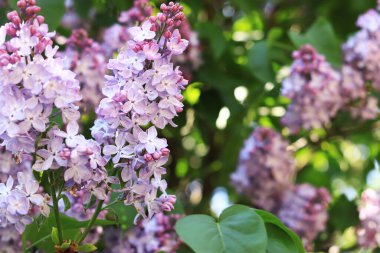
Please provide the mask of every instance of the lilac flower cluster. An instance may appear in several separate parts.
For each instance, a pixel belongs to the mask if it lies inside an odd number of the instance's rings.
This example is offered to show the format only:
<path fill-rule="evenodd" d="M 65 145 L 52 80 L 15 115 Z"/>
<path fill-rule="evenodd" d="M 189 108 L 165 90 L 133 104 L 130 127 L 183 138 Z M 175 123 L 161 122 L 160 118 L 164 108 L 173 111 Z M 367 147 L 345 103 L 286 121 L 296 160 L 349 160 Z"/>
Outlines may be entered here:
<path fill-rule="evenodd" d="M 315 128 L 320 128 L 326 126 L 336 114 L 341 107 L 343 103 L 340 93 L 340 74 L 332 68 L 322 55 L 317 54 L 313 47 L 306 45 L 299 50 L 293 53 L 294 62 L 291 67 L 291 74 L 283 82 L 282 93 L 285 97 L 290 98 L 292 102 L 282 120 L 282 123 L 289 128 L 292 133 L 296 133 L 302 128 L 309 130 Z"/>
<path fill-rule="evenodd" d="M 312 242 L 320 232 L 324 231 L 328 218 L 327 207 L 331 199 L 331 198 L 327 190 L 323 188 L 315 188 L 314 186 L 307 184 L 300 184 L 293 187 L 285 192 L 282 199 L 282 204 L 277 214 L 280 219 L 284 222 L 284 224 L 290 228 L 299 235 L 307 249 L 312 250 Z"/>
<path fill-rule="evenodd" d="M 12 152 L 31 153 L 35 151 L 35 141 L 38 135 L 46 131 L 49 126 L 49 119 L 54 108 L 61 110 L 64 121 L 72 121 L 72 112 L 78 110 L 74 103 L 81 99 L 79 83 L 75 78 L 75 74 L 64 68 L 62 59 L 54 57 L 58 48 L 52 48 L 51 38 L 54 34 L 49 32 L 42 16 L 36 16 L 40 9 L 36 6 L 34 0 L 22 0 L 18 2 L 20 14 L 15 11 L 11 12 L 7 15 L 10 22 L 0 28 L 0 77 L 0 139 L 7 150 Z M 11 40 L 2 39 L 5 33 Z M 23 22 L 21 16 L 26 17 Z"/>
<path fill-rule="evenodd" d="M 380 60 L 380 48 L 379 44 L 380 38 L 380 14 L 375 10 L 369 10 L 368 12 L 360 16 L 356 24 L 362 29 L 348 40 L 343 46 L 344 64 L 342 68 L 342 74 L 343 78 L 342 83 L 343 97 L 349 100 L 351 112 L 353 116 L 365 119 L 372 119 L 376 117 L 379 112 L 378 101 L 374 96 L 367 95 L 370 91 L 366 85 L 367 81 L 371 83 L 371 87 L 377 91 L 380 91 L 380 78 L 378 78 L 378 72 L 380 69 L 379 58 Z"/>
<path fill-rule="evenodd" d="M 125 234 L 118 230 L 107 231 L 106 236 L 106 252 L 117 253 L 152 253 L 159 252 L 176 253 L 181 243 L 181 242 L 174 228 L 176 221 L 182 216 L 174 214 L 166 216 L 161 213 L 156 215 L 150 220 L 144 220 L 138 224 L 138 226 L 132 228 Z"/>
<path fill-rule="evenodd" d="M 102 93 L 106 96 L 101 102 L 97 110 L 98 117 L 92 130 L 92 134 L 98 143 L 104 144 L 103 153 L 107 159 L 111 159 L 115 166 L 121 168 L 121 176 L 123 188 L 124 203 L 128 205 L 133 204 L 141 217 L 152 217 L 155 213 L 172 210 L 176 197 L 166 194 L 167 183 L 161 177 L 167 172 L 162 166 L 167 162 L 169 153 L 166 140 L 158 137 L 157 128 L 163 129 L 167 124 L 175 126 L 172 120 L 183 108 L 181 91 L 186 87 L 187 83 L 178 67 L 174 67 L 170 57 L 180 54 L 186 49 L 188 42 L 182 38 L 177 28 L 184 18 L 181 5 L 172 3 L 161 5 L 161 12 L 151 17 L 140 26 L 132 27 L 128 31 L 132 38 L 119 53 L 116 58 L 109 61 L 108 67 L 113 72 L 113 76 L 106 76 L 107 81 Z M 160 197 L 156 198 L 159 190 L 163 193 Z"/>
<path fill-rule="evenodd" d="M 380 192 L 372 189 L 366 189 L 362 194 L 360 203 L 359 208 L 359 214 L 360 224 L 357 230 L 358 244 L 363 247 L 373 249 L 380 246 Z"/>
<path fill-rule="evenodd" d="M 58 47 L 52 48 L 51 38 L 55 34 L 49 32 L 43 17 L 37 15 L 40 10 L 35 0 L 21 0 L 17 2 L 20 12 L 12 11 L 7 16 L 10 22 L 0 28 L 0 138 L 3 153 L 1 157 L 3 173 L 11 172 L 6 180 L 2 174 L 2 181 L 7 183 L 0 183 L 0 226 L 4 228 L 14 224 L 19 233 L 23 231 L 26 225 L 32 222 L 32 216 L 39 212 L 48 217 L 50 210 L 49 204 L 50 198 L 47 194 L 40 194 L 40 186 L 31 173 L 31 166 L 36 169 L 41 168 L 39 160 L 34 164 L 34 157 L 48 155 L 40 150 L 36 153 L 35 149 L 43 145 L 54 146 L 49 139 L 40 140 L 46 132 L 53 125 L 49 118 L 54 114 L 60 112 L 64 121 L 76 124 L 75 120 L 80 116 L 75 103 L 80 100 L 79 85 L 74 73 L 64 68 L 62 59 L 55 57 Z M 50 158 L 45 164 L 44 170 L 49 169 L 48 164 L 55 158 Z M 16 161 L 12 162 L 12 155 Z M 55 152 L 53 156 L 59 156 Z"/>
<path fill-rule="evenodd" d="M 234 188 L 240 193 L 248 197 L 254 206 L 264 209 L 278 215 L 281 220 L 290 228 L 300 235 L 303 241 L 305 246 L 310 248 L 313 241 L 320 232 L 324 230 L 328 216 L 327 211 L 327 206 L 330 200 L 330 196 L 326 189 L 322 188 L 316 188 L 308 184 L 295 185 L 293 181 L 296 172 L 295 163 L 292 152 L 288 148 L 288 143 L 282 139 L 280 134 L 271 129 L 258 126 L 246 141 L 240 153 L 239 161 L 237 169 L 231 176 L 231 181 Z"/>
<path fill-rule="evenodd" d="M 283 139 L 280 134 L 269 128 L 257 127 L 245 142 L 244 146 L 241 150 L 237 170 L 231 176 L 231 180 L 234 187 L 238 192 L 249 197 L 252 203 L 258 207 L 268 210 L 274 211 L 277 206 L 283 191 L 292 185 L 293 180 L 296 170 L 294 160 L 292 156 L 292 152 L 287 149 L 289 143 Z"/>
<path fill-rule="evenodd" d="M 107 61 L 105 52 L 101 46 L 96 42 L 89 38 L 86 31 L 82 29 L 77 29 L 72 32 L 66 43 L 66 50 L 59 53 L 65 60 L 65 67 L 72 70 L 76 75 L 77 80 L 79 80 L 81 84 L 81 93 L 83 96 L 82 101 L 91 105 L 92 107 L 98 104 L 101 99 L 101 90 L 105 82 L 104 77 L 107 70 Z"/>

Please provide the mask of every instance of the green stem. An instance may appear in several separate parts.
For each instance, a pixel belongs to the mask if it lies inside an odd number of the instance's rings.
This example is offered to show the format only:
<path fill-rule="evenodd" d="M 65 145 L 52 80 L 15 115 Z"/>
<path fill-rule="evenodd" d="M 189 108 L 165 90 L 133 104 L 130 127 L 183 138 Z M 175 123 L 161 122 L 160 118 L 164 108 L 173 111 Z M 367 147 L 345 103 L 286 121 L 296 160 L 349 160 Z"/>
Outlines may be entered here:
<path fill-rule="evenodd" d="M 54 213 L 57 227 L 58 233 L 58 237 L 60 245 L 61 244 L 63 243 L 63 234 L 61 222 L 59 209 L 58 204 L 58 199 L 56 193 L 54 177 L 54 176 L 51 172 L 50 177 L 50 182 L 51 192 L 53 204 Z"/>
<path fill-rule="evenodd" d="M 99 214 L 102 210 L 102 206 L 104 202 L 104 200 L 100 200 L 92 217 L 85 229 L 84 233 L 81 236 L 78 241 L 78 244 L 81 244 L 87 236 L 95 222 Z"/>
<path fill-rule="evenodd" d="M 105 210 L 110 207 L 116 204 L 120 203 L 122 202 L 118 199 L 105 206 L 100 210 Z"/>

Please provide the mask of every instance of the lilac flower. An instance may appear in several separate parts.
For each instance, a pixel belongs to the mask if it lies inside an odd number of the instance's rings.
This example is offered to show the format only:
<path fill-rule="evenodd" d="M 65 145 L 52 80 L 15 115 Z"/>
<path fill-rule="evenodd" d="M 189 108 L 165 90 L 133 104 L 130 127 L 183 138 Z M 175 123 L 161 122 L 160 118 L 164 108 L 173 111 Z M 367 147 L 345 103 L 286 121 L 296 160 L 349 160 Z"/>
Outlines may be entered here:
<path fill-rule="evenodd" d="M 145 21 L 141 26 L 137 26 L 129 28 L 128 31 L 136 42 L 141 42 L 145 40 L 149 40 L 153 39 L 156 35 L 156 33 L 152 31 L 151 30 L 152 25 L 149 21 Z"/>
<path fill-rule="evenodd" d="M 143 131 L 139 132 L 138 137 L 139 142 L 140 142 L 147 151 L 149 154 L 153 154 L 155 151 L 159 151 L 163 148 L 167 147 L 167 141 L 163 139 L 157 138 L 157 132 L 156 128 L 152 126 L 145 132 Z"/>
<path fill-rule="evenodd" d="M 31 36 L 30 28 L 26 25 L 21 25 L 20 29 L 18 32 L 18 37 L 13 38 L 10 42 L 10 45 L 14 48 L 18 49 L 20 51 L 18 51 L 21 56 L 28 56 L 32 53 L 32 48 L 36 46 L 37 45 L 39 41 L 37 37 L 32 35 Z"/>

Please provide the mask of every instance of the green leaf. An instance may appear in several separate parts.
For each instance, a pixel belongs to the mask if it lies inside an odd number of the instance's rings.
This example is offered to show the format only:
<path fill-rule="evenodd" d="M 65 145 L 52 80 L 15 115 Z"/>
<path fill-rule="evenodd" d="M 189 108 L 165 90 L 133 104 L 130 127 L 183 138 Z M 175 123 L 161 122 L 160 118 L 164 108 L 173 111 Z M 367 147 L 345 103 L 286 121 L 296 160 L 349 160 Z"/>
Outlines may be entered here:
<path fill-rule="evenodd" d="M 71 208 L 71 203 L 67 196 L 63 194 L 62 197 L 62 198 L 64 202 L 65 207 L 64 210 L 65 212 Z"/>
<path fill-rule="evenodd" d="M 224 36 L 223 31 L 221 27 L 217 25 L 212 23 L 207 22 L 205 23 L 199 23 L 199 27 L 198 28 L 200 35 L 201 38 L 205 38 L 206 39 L 210 42 L 211 48 L 213 51 L 213 55 L 215 59 L 219 59 L 221 57 L 225 50 L 227 46 L 227 42 L 225 37 Z"/>
<path fill-rule="evenodd" d="M 59 244 L 59 242 L 58 229 L 55 227 L 52 228 L 51 236 L 53 243 L 57 245 Z"/>
<path fill-rule="evenodd" d="M 263 220 L 251 208 L 241 205 L 233 205 L 225 210 L 216 221 L 213 217 L 205 215 L 193 215 L 185 217 L 178 221 L 176 225 L 176 230 L 182 240 L 186 243 L 197 253 L 249 253 L 253 252 L 258 253 L 264 253 L 267 245 L 267 239 L 265 227 Z"/>
<path fill-rule="evenodd" d="M 45 21 L 48 25 L 50 31 L 55 30 L 60 24 L 62 18 L 65 12 L 65 9 L 64 0 L 37 0 L 37 5 L 41 7 L 41 11 L 39 14 L 45 17 Z M 15 9 L 18 9 L 17 4 L 17 0 L 11 0 L 10 3 L 11 7 Z"/>
<path fill-rule="evenodd" d="M 264 83 L 269 82 L 275 82 L 275 76 L 274 72 L 270 63 L 269 48 L 268 43 L 265 41 L 261 41 L 256 44 L 249 50 L 248 57 L 249 58 L 248 65 L 254 76 L 262 82 Z"/>
<path fill-rule="evenodd" d="M 79 245 L 78 250 L 81 252 L 92 252 L 96 250 L 97 248 L 97 247 L 91 244 L 85 244 L 80 246 Z"/>
<path fill-rule="evenodd" d="M 292 32 L 289 33 L 289 37 L 296 46 L 299 47 L 305 44 L 310 44 L 314 46 L 318 53 L 325 55 L 325 56 L 329 62 L 336 67 L 339 67 L 341 64 L 341 53 L 340 42 L 336 35 L 336 34 L 331 25 L 325 18 L 319 18 L 309 29 L 304 35 L 302 35 Z"/>
<path fill-rule="evenodd" d="M 357 206 L 354 201 L 350 201 L 345 197 L 347 196 L 342 195 L 334 202 L 329 211 L 330 220 L 333 225 L 342 232 L 346 229 L 351 226 L 356 226 L 359 222 L 359 215 Z"/>
<path fill-rule="evenodd" d="M 264 221 L 267 228 L 268 229 L 268 226 L 275 226 L 284 232 L 289 237 L 289 241 L 292 241 L 296 250 L 297 251 L 292 251 L 292 253 L 294 252 L 303 253 L 305 252 L 302 242 L 296 234 L 282 223 L 276 216 L 268 212 L 261 210 L 255 209 L 255 213 L 257 213 Z M 268 236 L 268 250 L 271 250 L 277 247 L 275 245 L 271 245 L 269 244 L 274 244 L 278 245 L 282 243 L 281 237 L 276 239 L 275 235 L 277 236 L 282 233 L 277 231 L 277 234 L 273 235 L 273 237 L 271 232 L 274 229 L 271 227 L 269 227 L 270 231 L 267 230 Z M 268 251 L 271 252 L 277 252 L 275 251 Z M 290 247 L 292 246 L 287 246 Z"/>
<path fill-rule="evenodd" d="M 62 249 L 66 249 L 70 247 L 71 243 L 71 241 L 67 242 L 62 243 L 61 248 Z"/>
<path fill-rule="evenodd" d="M 285 231 L 281 229 L 277 226 L 272 224 L 273 223 L 265 223 L 266 228 L 268 237 L 267 251 L 265 252 L 270 253 L 279 253 L 277 252 L 286 253 L 292 253 L 299 252 L 294 242 L 293 241 Z"/>
<path fill-rule="evenodd" d="M 51 212 L 50 216 L 46 219 L 39 229 L 38 229 L 36 220 L 31 224 L 27 226 L 23 234 L 22 239 L 24 249 L 28 247 L 28 245 L 32 245 L 46 253 L 54 252 L 54 244 L 52 236 L 52 227 L 56 227 L 54 212 Z M 89 221 L 78 221 L 72 218 L 60 213 L 64 240 L 74 240 L 76 236 L 80 231 L 80 228 L 86 227 Z M 97 220 L 94 225 L 102 226 L 113 225 L 116 223 L 114 221 L 102 220 Z"/>

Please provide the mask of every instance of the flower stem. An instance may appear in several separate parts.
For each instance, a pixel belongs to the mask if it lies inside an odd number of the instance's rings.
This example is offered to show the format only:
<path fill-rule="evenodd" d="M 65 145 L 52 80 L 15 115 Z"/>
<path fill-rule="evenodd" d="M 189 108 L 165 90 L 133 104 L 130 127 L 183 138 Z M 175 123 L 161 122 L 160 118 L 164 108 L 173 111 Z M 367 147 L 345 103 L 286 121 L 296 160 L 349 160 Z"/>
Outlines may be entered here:
<path fill-rule="evenodd" d="M 102 209 L 102 206 L 104 202 L 104 200 L 100 200 L 93 215 L 91 219 L 87 225 L 84 232 L 81 236 L 77 242 L 78 244 L 82 243 L 87 236 L 95 222 L 98 216 Z"/>
<path fill-rule="evenodd" d="M 63 234 L 61 222 L 59 209 L 58 204 L 58 199 L 56 193 L 54 177 L 53 173 L 51 173 L 50 176 L 50 182 L 51 192 L 53 204 L 54 213 L 57 227 L 58 233 L 58 237 L 60 245 L 61 244 L 63 243 Z"/>

